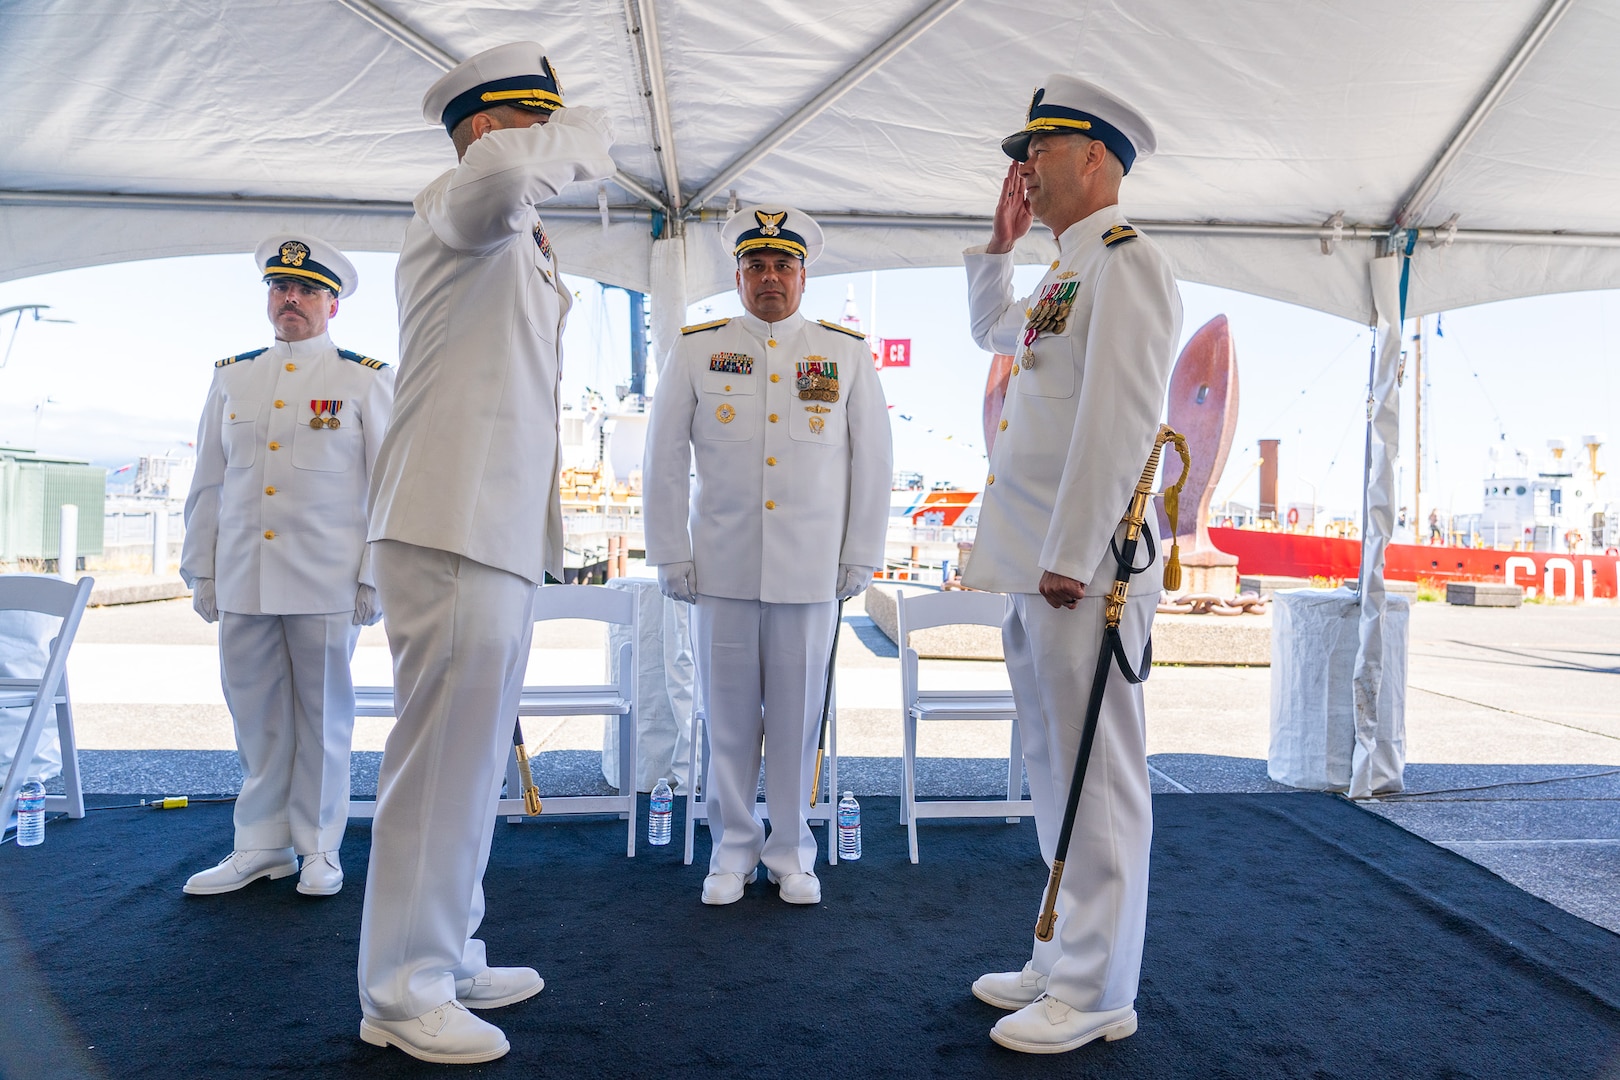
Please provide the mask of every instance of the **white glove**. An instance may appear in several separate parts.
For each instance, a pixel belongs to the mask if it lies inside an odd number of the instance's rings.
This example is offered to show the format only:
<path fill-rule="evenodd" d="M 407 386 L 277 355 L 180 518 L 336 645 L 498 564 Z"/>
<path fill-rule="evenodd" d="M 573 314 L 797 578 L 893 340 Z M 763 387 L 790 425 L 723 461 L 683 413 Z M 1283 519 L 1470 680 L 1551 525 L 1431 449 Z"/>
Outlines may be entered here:
<path fill-rule="evenodd" d="M 837 593 L 837 600 L 846 600 L 864 591 L 872 581 L 876 571 L 873 567 L 839 564 Z"/>
<path fill-rule="evenodd" d="M 354 606 L 353 625 L 368 626 L 375 624 L 381 617 L 381 610 L 376 589 L 372 586 L 362 583 L 358 585 Z"/>
<path fill-rule="evenodd" d="M 694 605 L 697 593 L 696 584 L 695 564 L 690 561 L 676 563 L 664 564 L 656 566 L 660 591 L 668 598 Z"/>
<path fill-rule="evenodd" d="M 193 583 L 193 591 L 192 596 L 194 611 L 208 623 L 215 623 L 218 619 L 214 580 L 210 578 L 194 578 Z"/>
<path fill-rule="evenodd" d="M 591 127 L 598 131 L 610 145 L 614 140 L 614 126 L 611 118 L 607 112 L 601 108 L 586 106 L 575 106 L 555 109 L 547 124 L 566 126 Z"/>

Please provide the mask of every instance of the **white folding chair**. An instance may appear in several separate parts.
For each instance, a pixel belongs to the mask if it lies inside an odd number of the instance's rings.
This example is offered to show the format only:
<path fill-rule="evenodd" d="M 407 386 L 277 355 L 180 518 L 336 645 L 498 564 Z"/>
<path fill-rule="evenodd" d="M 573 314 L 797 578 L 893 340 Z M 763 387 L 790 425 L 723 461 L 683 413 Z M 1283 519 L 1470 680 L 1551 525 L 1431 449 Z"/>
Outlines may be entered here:
<path fill-rule="evenodd" d="M 0 708 L 29 708 L 15 754 L 0 791 L 0 820 L 11 812 L 19 788 L 26 782 L 47 717 L 54 711 L 62 753 L 62 775 L 66 794 L 46 796 L 46 810 L 66 810 L 70 818 L 82 818 L 85 812 L 66 673 L 66 661 L 94 583 L 93 578 L 84 576 L 75 584 L 54 577 L 8 574 L 0 576 L 0 610 L 32 611 L 62 619 L 39 678 L 0 678 Z"/>
<path fill-rule="evenodd" d="M 527 685 L 523 688 L 518 716 L 606 715 L 618 717 L 619 794 L 611 796 L 542 796 L 542 816 L 615 813 L 627 821 L 627 855 L 634 857 L 637 830 L 635 675 L 635 642 L 639 640 L 635 599 L 632 593 L 592 585 L 547 585 L 537 591 L 534 620 L 579 619 L 628 626 L 630 638 L 619 647 L 616 682 L 587 685 Z M 392 687 L 356 687 L 356 716 L 395 716 Z M 507 766 L 507 797 L 499 801 L 498 813 L 515 823 L 525 819 L 515 749 Z M 375 802 L 351 802 L 351 816 L 366 817 L 374 815 Z"/>
<path fill-rule="evenodd" d="M 1010 690 L 922 690 L 919 684 L 919 652 L 910 642 L 910 633 L 935 627 L 957 625 L 1003 626 L 1008 602 L 1004 594 L 954 590 L 897 597 L 897 630 L 901 653 L 903 760 L 901 816 L 908 829 L 910 860 L 918 863 L 917 819 L 922 818 L 1004 817 L 1012 824 L 1033 813 L 1033 801 L 1021 798 L 1023 760 L 1015 709 Z M 1012 721 L 1006 800 L 941 800 L 917 801 L 915 775 L 919 725 L 923 721 L 959 721 L 966 720 Z"/>
<path fill-rule="evenodd" d="M 686 794 L 686 811 L 684 831 L 684 862 L 689 865 L 693 860 L 695 828 L 697 820 L 708 821 L 707 805 L 702 791 L 710 750 L 706 712 L 694 687 L 693 726 L 688 763 L 689 782 Z M 827 827 L 827 858 L 830 865 L 837 864 L 837 803 L 839 798 L 837 744 L 837 706 L 835 689 L 828 710 L 826 751 L 823 766 L 827 779 L 827 797 L 823 799 L 819 788 L 807 813 L 807 821 L 825 823 Z M 761 821 L 769 821 L 767 804 L 762 800 L 755 805 Z M 842 633 L 841 622 L 834 631 Z"/>

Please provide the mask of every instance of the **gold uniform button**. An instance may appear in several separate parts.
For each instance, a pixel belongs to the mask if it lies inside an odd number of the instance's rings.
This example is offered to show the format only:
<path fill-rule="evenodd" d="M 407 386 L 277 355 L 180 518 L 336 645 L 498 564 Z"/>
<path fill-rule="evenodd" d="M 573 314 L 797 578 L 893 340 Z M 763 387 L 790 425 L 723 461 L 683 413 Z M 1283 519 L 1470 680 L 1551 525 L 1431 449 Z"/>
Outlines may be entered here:
<path fill-rule="evenodd" d="M 268 445 L 269 450 L 274 451 L 279 450 L 280 446 L 279 442 L 275 441 L 271 441 Z"/>
<path fill-rule="evenodd" d="M 1060 262 L 1059 260 L 1055 260 L 1051 263 L 1050 270 L 1055 270 L 1059 268 Z"/>
<path fill-rule="evenodd" d="M 277 489 L 273 485 L 265 487 L 265 494 L 268 496 L 273 496 L 277 493 Z"/>
<path fill-rule="evenodd" d="M 987 486 L 993 485 L 995 481 L 995 477 L 993 473 L 987 477 Z"/>
<path fill-rule="evenodd" d="M 1002 419 L 999 424 L 999 430 L 1003 431 L 1007 429 L 1008 423 L 1007 419 Z"/>
<path fill-rule="evenodd" d="M 771 423 L 777 423 L 779 418 L 777 414 L 771 413 L 768 418 Z"/>
<path fill-rule="evenodd" d="M 776 458 L 772 457 L 768 457 L 766 460 L 766 465 L 774 467 L 777 463 Z"/>
<path fill-rule="evenodd" d="M 725 392 L 730 392 L 732 388 L 728 383 L 724 388 Z"/>
<path fill-rule="evenodd" d="M 274 407 L 277 409 L 281 409 L 285 407 L 285 401 L 279 399 L 274 402 Z"/>
<path fill-rule="evenodd" d="M 1011 369 L 1010 376 L 1016 376 L 1019 372 L 1019 365 L 1015 363 Z"/>
<path fill-rule="evenodd" d="M 771 500 L 767 500 L 765 506 L 767 510 L 774 510 L 776 506 L 775 502 Z"/>
<path fill-rule="evenodd" d="M 267 540 L 273 540 L 275 537 L 275 532 L 272 530 L 266 530 L 263 537 Z"/>
<path fill-rule="evenodd" d="M 780 375 L 775 373 L 770 375 L 770 381 L 773 383 L 778 383 L 780 380 Z"/>
<path fill-rule="evenodd" d="M 229 419 L 235 420 L 236 416 L 236 412 L 235 414 L 234 412 L 229 414 Z"/>
<path fill-rule="evenodd" d="M 768 347 L 777 347 L 777 341 L 773 338 L 768 340 Z"/>
<path fill-rule="evenodd" d="M 297 367 L 295 363 L 289 362 L 285 365 L 285 371 L 292 372 L 297 370 Z"/>
<path fill-rule="evenodd" d="M 1026 308 L 1025 313 L 1026 319 L 1033 318 L 1034 312 L 1034 308 Z"/>

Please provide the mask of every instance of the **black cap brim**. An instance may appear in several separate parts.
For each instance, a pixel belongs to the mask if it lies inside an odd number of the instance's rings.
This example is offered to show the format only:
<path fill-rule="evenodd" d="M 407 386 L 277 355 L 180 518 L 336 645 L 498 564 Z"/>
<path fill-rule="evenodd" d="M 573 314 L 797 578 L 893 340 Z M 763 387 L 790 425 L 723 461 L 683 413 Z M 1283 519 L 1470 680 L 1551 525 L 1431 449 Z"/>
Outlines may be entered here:
<path fill-rule="evenodd" d="M 1034 132 L 1020 131 L 1003 139 L 1000 144 L 1002 149 L 1007 156 L 1018 162 L 1027 161 L 1029 144 Z"/>

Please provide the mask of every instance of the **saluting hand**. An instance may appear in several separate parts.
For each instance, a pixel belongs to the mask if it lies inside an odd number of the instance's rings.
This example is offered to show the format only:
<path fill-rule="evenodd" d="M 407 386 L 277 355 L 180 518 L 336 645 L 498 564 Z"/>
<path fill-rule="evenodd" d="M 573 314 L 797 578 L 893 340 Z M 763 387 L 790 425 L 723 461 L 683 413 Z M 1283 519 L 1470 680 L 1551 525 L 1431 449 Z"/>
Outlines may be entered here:
<path fill-rule="evenodd" d="M 1077 600 L 1085 597 L 1085 584 L 1077 580 L 1044 570 L 1038 586 L 1039 591 L 1051 607 L 1073 609 Z"/>
<path fill-rule="evenodd" d="M 989 254 L 1000 254 L 1010 252 L 1017 240 L 1022 238 L 1031 228 L 1033 217 L 1028 198 L 1024 179 L 1020 172 L 1020 163 L 1014 162 L 1009 165 L 993 215 L 992 237 L 988 249 Z"/>

